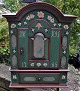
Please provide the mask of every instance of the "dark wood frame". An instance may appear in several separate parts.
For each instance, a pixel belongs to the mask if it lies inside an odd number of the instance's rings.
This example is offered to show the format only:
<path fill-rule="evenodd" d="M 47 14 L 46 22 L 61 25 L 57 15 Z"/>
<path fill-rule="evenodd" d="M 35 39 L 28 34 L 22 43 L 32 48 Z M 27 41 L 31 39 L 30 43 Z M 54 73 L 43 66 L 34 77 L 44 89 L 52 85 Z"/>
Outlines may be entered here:
<path fill-rule="evenodd" d="M 38 10 L 39 12 L 39 10 L 42 11 L 40 10 L 46 11 L 52 13 L 52 15 L 54 15 L 58 21 L 58 22 L 62 23 L 66 23 L 71 24 L 74 19 L 78 17 L 72 15 L 68 16 L 70 15 L 65 15 L 61 12 L 54 6 L 50 4 L 42 2 L 35 2 L 37 3 L 33 3 L 28 5 L 24 7 L 20 10 L 16 13 L 18 14 L 12 15 L 6 14 L 2 15 L 7 19 L 8 22 L 13 22 L 17 21 L 20 22 L 24 17 L 24 16 L 30 12 Z M 33 7 L 34 7 L 34 8 L 33 9 Z"/>

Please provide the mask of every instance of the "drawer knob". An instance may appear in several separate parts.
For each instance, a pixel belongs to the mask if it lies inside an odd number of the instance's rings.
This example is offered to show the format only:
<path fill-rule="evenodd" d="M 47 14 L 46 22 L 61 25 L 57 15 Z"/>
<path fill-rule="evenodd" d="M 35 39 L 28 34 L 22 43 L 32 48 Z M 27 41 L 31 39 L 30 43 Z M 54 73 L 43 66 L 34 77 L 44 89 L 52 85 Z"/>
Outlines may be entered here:
<path fill-rule="evenodd" d="M 38 80 L 39 81 L 42 79 L 39 77 Z"/>
<path fill-rule="evenodd" d="M 23 55 L 24 53 L 24 49 L 22 48 L 20 48 L 20 54 Z"/>

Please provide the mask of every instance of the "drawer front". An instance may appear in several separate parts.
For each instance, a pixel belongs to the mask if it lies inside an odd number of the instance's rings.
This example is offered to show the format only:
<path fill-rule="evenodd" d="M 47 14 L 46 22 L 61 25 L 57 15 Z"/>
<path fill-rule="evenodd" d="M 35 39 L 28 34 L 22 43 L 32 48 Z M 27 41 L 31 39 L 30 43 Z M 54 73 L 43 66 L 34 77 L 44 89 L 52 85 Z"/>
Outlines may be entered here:
<path fill-rule="evenodd" d="M 29 73 L 30 74 L 24 73 L 19 73 L 19 83 L 26 83 L 24 84 L 29 83 L 59 83 L 59 78 L 60 74 L 58 73 L 53 74 L 47 73 L 48 74 L 38 73 L 31 74 Z"/>

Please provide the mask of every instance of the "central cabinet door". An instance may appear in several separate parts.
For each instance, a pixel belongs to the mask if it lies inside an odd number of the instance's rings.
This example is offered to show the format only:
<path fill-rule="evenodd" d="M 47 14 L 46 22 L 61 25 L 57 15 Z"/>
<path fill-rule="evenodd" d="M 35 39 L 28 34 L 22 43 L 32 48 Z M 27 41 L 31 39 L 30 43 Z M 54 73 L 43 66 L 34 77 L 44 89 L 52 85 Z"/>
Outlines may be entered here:
<path fill-rule="evenodd" d="M 61 42 L 61 29 L 49 29 L 50 34 L 49 35 L 48 37 L 46 34 L 47 33 L 44 33 L 40 31 L 41 32 L 36 32 L 32 35 L 29 35 L 29 31 L 28 30 L 24 30 L 20 29 L 18 31 L 18 64 L 19 68 L 32 68 L 30 69 L 37 68 L 46 68 L 55 69 L 59 69 L 60 63 Z"/>
<path fill-rule="evenodd" d="M 52 28 L 54 29 L 48 29 L 49 33 L 49 36 L 46 36 L 48 35 L 44 32 L 36 32 L 33 36 L 29 37 L 29 43 L 28 41 L 29 45 L 29 68 L 44 68 L 55 69 L 59 69 L 60 63 L 60 58 L 61 52 L 60 54 L 61 50 L 61 34 L 62 30 L 60 29 L 55 28 L 57 29 Z"/>

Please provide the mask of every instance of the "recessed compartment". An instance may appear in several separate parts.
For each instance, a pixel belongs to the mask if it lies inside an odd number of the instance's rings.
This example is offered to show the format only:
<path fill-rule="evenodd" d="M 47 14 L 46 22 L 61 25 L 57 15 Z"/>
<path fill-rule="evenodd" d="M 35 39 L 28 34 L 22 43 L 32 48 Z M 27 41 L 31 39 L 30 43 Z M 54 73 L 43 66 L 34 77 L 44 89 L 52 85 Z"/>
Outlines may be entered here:
<path fill-rule="evenodd" d="M 34 74 L 30 73 L 26 74 L 28 73 L 19 73 L 19 83 L 25 83 L 23 84 L 34 83 L 59 83 L 59 79 L 60 73 L 45 73 L 47 74 L 41 73 L 32 73 Z"/>

